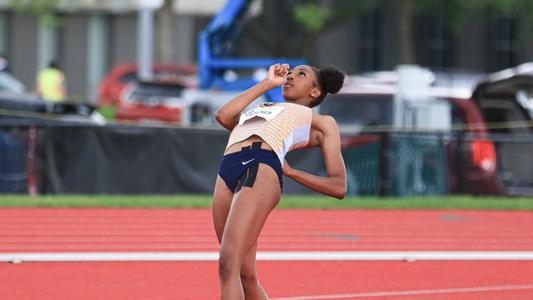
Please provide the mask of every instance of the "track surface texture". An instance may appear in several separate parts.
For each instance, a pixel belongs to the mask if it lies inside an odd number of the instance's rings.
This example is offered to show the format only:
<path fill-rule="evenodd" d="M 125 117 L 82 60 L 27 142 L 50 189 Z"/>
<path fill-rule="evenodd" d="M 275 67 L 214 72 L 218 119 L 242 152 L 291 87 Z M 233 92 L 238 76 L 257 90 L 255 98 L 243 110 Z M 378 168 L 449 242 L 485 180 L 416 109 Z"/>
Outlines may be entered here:
<path fill-rule="evenodd" d="M 412 210 L 403 211 L 381 210 L 275 210 L 267 222 L 259 241 L 260 254 L 277 252 L 296 255 L 311 253 L 376 253 L 395 252 L 454 253 L 493 252 L 511 255 L 511 260 L 483 259 L 483 254 L 475 260 L 444 259 L 440 260 L 395 260 L 321 259 L 316 256 L 307 260 L 270 258 L 258 261 L 259 277 L 271 298 L 288 300 L 311 299 L 533 299 L 533 259 L 512 260 L 513 253 L 524 252 L 533 253 L 533 212 L 450 211 Z M 218 245 L 213 231 L 210 210 L 204 209 L 0 209 L 0 255 L 12 255 L 28 253 L 65 255 L 80 253 L 91 254 L 114 253 L 142 254 L 157 253 L 210 253 L 216 255 Z M 23 261 L 19 263 L 0 262 L 0 288 L 4 299 L 218 299 L 217 259 L 195 260 L 190 261 L 88 261 L 48 262 Z"/>

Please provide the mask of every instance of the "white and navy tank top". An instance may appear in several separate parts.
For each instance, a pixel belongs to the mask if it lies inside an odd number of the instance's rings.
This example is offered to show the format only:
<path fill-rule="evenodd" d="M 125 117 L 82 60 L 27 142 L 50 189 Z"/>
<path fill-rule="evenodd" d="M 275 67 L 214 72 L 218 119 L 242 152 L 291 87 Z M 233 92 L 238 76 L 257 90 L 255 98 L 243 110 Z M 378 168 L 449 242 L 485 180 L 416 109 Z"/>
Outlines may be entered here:
<path fill-rule="evenodd" d="M 226 149 L 232 145 L 242 141 L 254 135 L 261 137 L 274 151 L 283 165 L 285 155 L 290 151 L 294 149 L 306 146 L 309 140 L 312 117 L 312 109 L 302 105 L 284 102 L 278 103 L 266 102 L 255 108 L 241 114 L 238 124 L 231 133 Z"/>

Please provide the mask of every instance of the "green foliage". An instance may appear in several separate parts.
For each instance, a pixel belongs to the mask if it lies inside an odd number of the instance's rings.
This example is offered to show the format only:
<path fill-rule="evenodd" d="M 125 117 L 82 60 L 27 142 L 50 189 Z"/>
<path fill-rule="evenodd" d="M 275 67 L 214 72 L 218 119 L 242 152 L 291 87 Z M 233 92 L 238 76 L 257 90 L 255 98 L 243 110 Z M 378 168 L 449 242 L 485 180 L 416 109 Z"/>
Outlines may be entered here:
<path fill-rule="evenodd" d="M 22 12 L 28 12 L 37 15 L 41 15 L 51 13 L 54 8 L 59 4 L 59 0 L 10 0 L 15 10 Z"/>
<path fill-rule="evenodd" d="M 533 1 L 529 0 L 476 0 L 481 2 L 488 8 L 493 11 L 500 11 L 510 15 L 519 15 L 524 17 L 527 19 L 533 19 Z"/>
<path fill-rule="evenodd" d="M 384 1 L 374 0 L 359 0 L 355 1 L 337 0 L 322 1 L 318 0 L 309 0 L 304 2 L 298 1 L 294 6 L 294 17 L 297 23 L 301 25 L 307 32 L 316 33 L 330 26 L 335 26 L 353 18 L 355 16 L 367 13 L 379 5 Z M 432 14 L 441 17 L 447 26 L 454 31 L 458 30 L 467 12 L 473 9 L 485 8 L 491 11 L 497 11 L 512 14 L 516 14 L 528 17 L 533 17 L 533 0 L 413 0 L 415 13 L 419 13 Z M 402 5 L 400 1 L 398 4 Z"/>
<path fill-rule="evenodd" d="M 313 33 L 317 33 L 328 27 L 333 27 L 346 21 L 352 18 L 356 15 L 360 15 L 369 11 L 379 3 L 379 1 L 371 0 L 360 0 L 356 1 L 336 0 L 325 1 L 315 0 L 310 0 L 303 2 L 298 1 L 293 6 L 293 16 L 296 22 L 301 25 L 308 32 Z"/>
<path fill-rule="evenodd" d="M 476 9 L 487 9 L 492 12 L 501 12 L 512 15 L 520 15 L 527 18 L 533 18 L 533 1 L 529 0 L 415 0 L 415 8 L 418 12 L 431 13 L 437 15 L 442 16 L 445 23 L 454 30 L 458 29 L 465 15 L 469 10 Z"/>
<path fill-rule="evenodd" d="M 343 21 L 350 20 L 355 16 L 360 15 L 371 12 L 375 8 L 383 1 L 369 0 L 346 1 L 344 0 L 333 0 L 330 4 L 331 9 L 335 17 Z"/>
<path fill-rule="evenodd" d="M 316 32 L 320 31 L 323 27 L 328 17 L 329 13 L 327 9 L 318 5 L 311 3 L 304 4 L 295 6 L 294 11 L 294 16 L 297 22 L 304 26 L 305 29 L 311 32 Z"/>
<path fill-rule="evenodd" d="M 521 0 L 486 0 L 484 1 L 478 1 L 481 3 L 485 5 L 490 8 L 496 9 L 502 11 L 506 13 L 513 13 L 520 12 L 524 7 L 526 5 L 532 1 L 526 0 L 527 1 Z"/>
<path fill-rule="evenodd" d="M 41 17 L 40 20 L 42 26 L 47 27 L 57 27 L 62 25 L 61 19 L 54 14 L 54 9 L 58 7 L 60 0 L 11 0 L 11 3 L 15 9 L 17 11 L 21 13 L 30 13 Z"/>
<path fill-rule="evenodd" d="M 415 10 L 418 12 L 433 14 L 441 16 L 445 24 L 450 28 L 455 31 L 459 29 L 460 24 L 463 19 L 465 14 L 471 9 L 478 5 L 479 0 L 415 0 Z"/>

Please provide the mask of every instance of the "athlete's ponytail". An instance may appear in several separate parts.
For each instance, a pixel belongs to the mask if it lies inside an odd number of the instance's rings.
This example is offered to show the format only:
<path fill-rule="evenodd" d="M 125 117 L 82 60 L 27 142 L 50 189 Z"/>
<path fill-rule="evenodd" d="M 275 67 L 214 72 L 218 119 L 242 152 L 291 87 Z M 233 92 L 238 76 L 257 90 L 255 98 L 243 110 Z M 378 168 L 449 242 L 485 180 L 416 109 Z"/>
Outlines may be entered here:
<path fill-rule="evenodd" d="M 338 92 L 342 88 L 344 81 L 345 76 L 344 72 L 335 67 L 329 66 L 321 69 L 313 68 L 315 72 L 321 92 L 320 96 L 311 104 L 311 107 L 314 107 L 318 105 L 323 101 L 327 94 L 334 94 Z"/>

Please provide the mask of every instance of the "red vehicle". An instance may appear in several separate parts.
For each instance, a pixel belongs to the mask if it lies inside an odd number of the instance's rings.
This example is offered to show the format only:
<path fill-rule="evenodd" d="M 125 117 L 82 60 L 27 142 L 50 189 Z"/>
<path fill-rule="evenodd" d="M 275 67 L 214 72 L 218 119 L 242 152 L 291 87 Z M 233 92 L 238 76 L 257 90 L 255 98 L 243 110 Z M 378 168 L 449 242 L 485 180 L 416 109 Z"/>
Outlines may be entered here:
<path fill-rule="evenodd" d="M 514 96 L 517 89 L 533 89 L 533 80 L 524 78 L 524 74 L 517 75 L 507 72 L 507 76 L 490 76 L 479 83 L 480 76 L 472 77 L 477 84 L 468 89 L 433 86 L 430 91 L 436 102 L 447 104 L 451 129 L 426 135 L 422 132 L 397 132 L 393 130 L 394 116 L 394 98 L 397 92 L 397 88 L 394 82 L 378 82 L 374 79 L 367 81 L 373 84 L 348 83 L 339 94 L 330 96 L 319 108 L 322 113 L 332 115 L 337 120 L 340 129 L 343 151 L 348 158 L 349 192 L 352 181 L 352 194 L 395 194 L 399 195 L 418 194 L 432 194 L 431 185 L 446 187 L 438 191 L 445 193 L 511 195 L 531 195 L 533 190 L 533 175 L 525 171 L 531 169 L 531 159 L 526 159 L 533 149 L 533 136 L 529 130 L 529 137 L 518 144 L 511 144 L 504 142 L 510 138 L 507 134 L 504 141 L 493 135 L 496 130 L 486 125 L 496 121 L 530 121 L 531 117 L 515 100 Z M 521 158 L 519 162 L 513 164 L 513 157 Z M 524 141 L 530 141 L 527 148 Z M 525 149 L 520 152 L 517 146 Z M 511 106 L 513 113 L 508 112 Z M 465 93 L 459 91 L 470 91 Z"/>
<path fill-rule="evenodd" d="M 129 83 L 137 81 L 137 64 L 120 64 L 115 66 L 109 74 L 104 78 L 99 87 L 99 95 L 98 104 L 99 106 L 108 105 L 117 105 L 119 101 L 121 92 Z M 153 64 L 154 80 L 183 80 L 184 77 L 188 77 L 188 82 L 192 85 L 196 85 L 195 80 L 196 82 L 197 67 L 193 65 L 163 64 Z"/>
<path fill-rule="evenodd" d="M 214 117 L 214 114 L 217 109 L 238 95 L 240 91 L 203 90 L 192 87 L 185 82 L 177 81 L 143 81 L 139 82 L 133 82 L 124 88 L 120 96 L 120 100 L 117 106 L 116 117 L 117 120 L 123 120 L 161 123 L 161 122 L 185 125 L 193 124 L 207 126 L 219 126 Z M 254 106 L 266 100 L 265 96 L 261 96 L 249 106 Z"/>
<path fill-rule="evenodd" d="M 179 82 L 165 81 L 142 81 L 128 84 L 122 91 L 116 114 L 116 119 L 121 120 L 159 122 L 181 123 L 187 103 L 183 96 L 186 86 Z"/>

